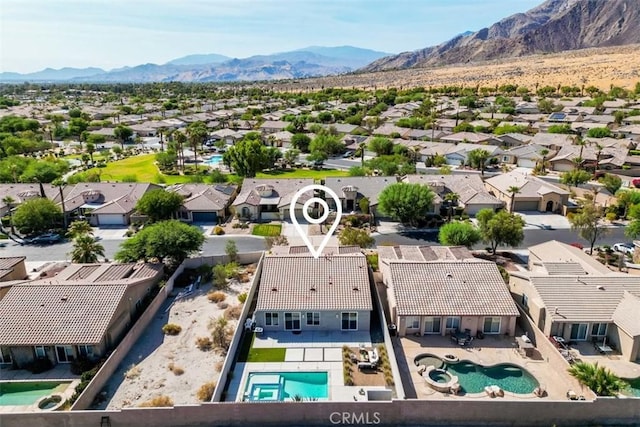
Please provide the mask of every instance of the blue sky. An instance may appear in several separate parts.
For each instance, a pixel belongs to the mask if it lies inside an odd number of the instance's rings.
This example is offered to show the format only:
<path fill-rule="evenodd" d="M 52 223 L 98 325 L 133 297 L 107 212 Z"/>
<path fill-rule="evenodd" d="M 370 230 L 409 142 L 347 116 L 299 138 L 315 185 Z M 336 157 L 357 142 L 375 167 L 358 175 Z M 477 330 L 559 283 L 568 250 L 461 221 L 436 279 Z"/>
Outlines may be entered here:
<path fill-rule="evenodd" d="M 525 11 L 539 4 L 542 0 L 216 0 L 0 0 L 0 71 L 32 72 L 45 68 L 96 66 L 107 69 L 145 63 L 164 63 L 175 58 L 196 53 L 218 53 L 237 58 L 297 49 L 312 45 L 333 46 L 350 45 L 395 53 L 422 48 L 442 42 L 466 30 L 478 30 L 514 13 Z"/>

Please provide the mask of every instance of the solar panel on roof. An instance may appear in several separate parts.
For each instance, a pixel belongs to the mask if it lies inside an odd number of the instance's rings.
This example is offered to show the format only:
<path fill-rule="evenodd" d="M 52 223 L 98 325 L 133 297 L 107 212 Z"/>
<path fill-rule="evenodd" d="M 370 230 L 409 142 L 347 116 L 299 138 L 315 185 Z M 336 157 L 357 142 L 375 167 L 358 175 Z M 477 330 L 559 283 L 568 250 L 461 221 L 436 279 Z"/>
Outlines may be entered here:
<path fill-rule="evenodd" d="M 234 192 L 234 188 L 232 186 L 216 185 L 215 188 L 218 191 L 224 193 L 222 194 L 230 195 Z"/>

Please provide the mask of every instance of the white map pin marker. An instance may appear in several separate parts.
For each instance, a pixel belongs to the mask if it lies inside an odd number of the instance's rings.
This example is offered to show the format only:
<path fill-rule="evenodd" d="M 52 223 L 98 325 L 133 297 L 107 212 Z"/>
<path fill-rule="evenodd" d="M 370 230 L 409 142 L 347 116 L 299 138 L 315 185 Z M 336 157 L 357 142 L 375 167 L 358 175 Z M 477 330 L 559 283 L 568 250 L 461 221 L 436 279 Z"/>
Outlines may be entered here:
<path fill-rule="evenodd" d="M 334 191 L 327 187 L 322 185 L 313 184 L 306 186 L 298 191 L 294 195 L 290 205 L 290 218 L 296 230 L 312 254 L 316 259 L 320 257 L 329 240 L 339 225 L 342 213 L 342 205 L 340 200 Z M 336 207 L 336 217 L 334 222 L 325 236 L 318 248 L 316 249 L 311 241 L 298 222 L 295 212 L 297 202 L 300 197 L 306 193 L 316 191 L 314 190 L 322 191 L 334 199 Z M 302 211 L 305 220 L 312 224 L 321 224 L 329 217 L 329 208 L 326 201 L 317 197 L 312 197 L 304 202 Z M 317 202 L 323 209 L 323 214 L 318 218 L 312 218 L 308 212 L 308 208 Z"/>

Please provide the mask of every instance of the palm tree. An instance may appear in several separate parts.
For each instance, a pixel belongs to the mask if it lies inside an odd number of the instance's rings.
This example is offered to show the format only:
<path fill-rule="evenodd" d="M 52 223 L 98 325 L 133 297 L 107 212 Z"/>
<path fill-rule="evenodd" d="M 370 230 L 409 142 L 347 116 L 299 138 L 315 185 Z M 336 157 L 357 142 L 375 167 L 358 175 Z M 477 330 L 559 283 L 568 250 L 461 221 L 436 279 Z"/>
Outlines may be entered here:
<path fill-rule="evenodd" d="M 542 156 L 541 167 L 541 173 L 543 176 L 546 172 L 545 166 L 546 161 L 546 157 L 549 153 L 549 150 L 545 148 L 540 151 L 540 155 Z"/>
<path fill-rule="evenodd" d="M 587 386 L 599 396 L 615 396 L 618 392 L 626 387 L 626 384 L 618 377 L 605 367 L 598 366 L 597 362 L 593 364 L 582 362 L 577 362 L 568 369 L 569 373 L 581 383 Z"/>
<path fill-rule="evenodd" d="M 94 263 L 98 262 L 98 256 L 104 257 L 104 247 L 95 241 L 94 237 L 88 234 L 81 234 L 74 239 L 73 244 L 73 249 L 71 253 L 71 260 L 75 263 Z"/>
<path fill-rule="evenodd" d="M 12 196 L 6 195 L 8 196 L 6 196 L 2 198 L 2 202 L 8 207 L 8 211 L 9 221 L 11 229 L 11 233 L 15 235 L 15 229 L 13 223 L 12 217 L 13 211 L 12 213 L 13 205 L 16 201 Z"/>
<path fill-rule="evenodd" d="M 91 226 L 87 221 L 81 220 L 76 220 L 71 223 L 69 227 L 67 232 L 67 236 L 72 238 L 76 238 L 82 235 L 93 235 L 93 230 Z"/>
<path fill-rule="evenodd" d="M 514 211 L 515 199 L 515 195 L 519 193 L 520 193 L 520 187 L 516 186 L 510 186 L 507 190 L 507 192 L 511 194 L 511 196 L 509 212 L 513 213 Z"/>
<path fill-rule="evenodd" d="M 197 150 L 198 146 L 203 144 L 205 140 L 208 135 L 208 131 L 205 124 L 200 121 L 189 124 L 186 131 L 190 145 L 194 152 L 194 158 L 195 168 L 197 172 Z"/>
<path fill-rule="evenodd" d="M 596 150 L 597 148 L 596 156 L 596 160 L 594 173 L 598 173 L 597 172 L 599 168 L 599 163 L 602 152 L 604 147 L 602 145 L 598 144 L 596 144 Z"/>
<path fill-rule="evenodd" d="M 457 203 L 459 199 L 459 194 L 458 194 L 454 192 L 450 192 L 445 195 L 444 200 L 448 202 L 448 220 L 451 221 L 453 212 L 454 205 L 457 206 Z"/>
<path fill-rule="evenodd" d="M 484 170 L 486 162 L 489 157 L 489 152 L 483 149 L 475 149 L 470 152 L 469 151 L 468 160 L 471 165 L 476 165 L 481 172 L 481 176 L 484 176 Z"/>
<path fill-rule="evenodd" d="M 85 146 L 85 148 L 90 157 L 92 167 L 95 163 L 94 162 L 93 154 L 95 151 L 95 144 L 91 143 L 92 142 L 87 142 Z"/>
<path fill-rule="evenodd" d="M 580 165 L 582 164 L 583 158 L 583 150 L 585 145 L 585 141 L 583 140 L 582 139 L 580 135 L 576 135 L 573 139 L 573 144 L 576 145 L 580 146 L 580 150 L 579 155 L 578 157 L 573 159 L 575 169 L 579 169 Z"/>
<path fill-rule="evenodd" d="M 177 145 L 178 151 L 177 149 L 179 162 L 182 171 L 184 171 L 184 145 L 185 145 L 187 141 L 187 137 L 184 133 L 180 131 L 176 131 L 173 135 L 174 135 L 174 139 Z"/>

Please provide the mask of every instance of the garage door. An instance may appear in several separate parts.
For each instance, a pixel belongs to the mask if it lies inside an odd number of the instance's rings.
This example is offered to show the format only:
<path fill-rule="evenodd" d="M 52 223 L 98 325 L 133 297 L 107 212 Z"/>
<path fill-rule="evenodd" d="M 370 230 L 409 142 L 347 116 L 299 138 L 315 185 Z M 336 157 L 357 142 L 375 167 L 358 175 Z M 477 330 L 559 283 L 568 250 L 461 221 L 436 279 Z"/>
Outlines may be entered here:
<path fill-rule="evenodd" d="M 125 222 L 125 216 L 121 214 L 100 214 L 102 215 L 98 215 L 98 221 L 99 225 L 126 225 Z"/>
<path fill-rule="evenodd" d="M 538 201 L 521 201 L 519 202 L 515 202 L 514 209 L 517 211 L 537 211 L 538 209 Z"/>
<path fill-rule="evenodd" d="M 217 213 L 215 212 L 193 212 L 193 222 L 200 223 L 217 223 Z"/>

